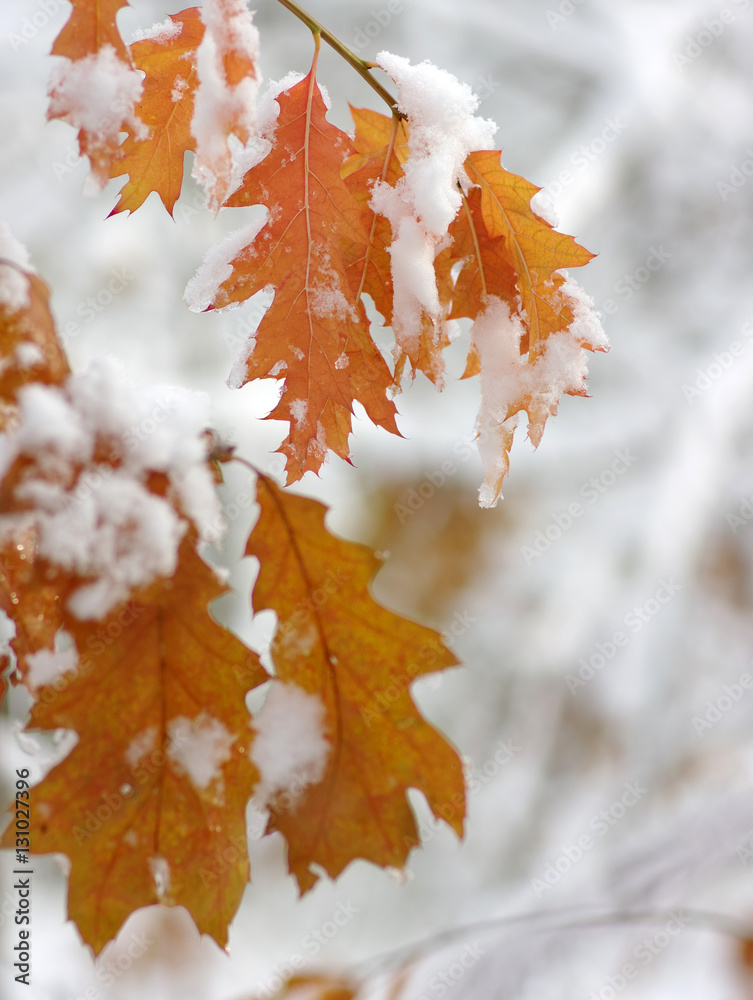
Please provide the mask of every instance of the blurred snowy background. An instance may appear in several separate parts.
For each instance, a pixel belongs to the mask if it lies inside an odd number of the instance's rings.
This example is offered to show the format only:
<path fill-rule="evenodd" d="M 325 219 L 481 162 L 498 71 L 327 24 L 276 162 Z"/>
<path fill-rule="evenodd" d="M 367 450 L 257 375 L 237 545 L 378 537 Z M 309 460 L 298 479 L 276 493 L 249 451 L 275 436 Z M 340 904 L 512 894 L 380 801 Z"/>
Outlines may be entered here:
<path fill-rule="evenodd" d="M 96 966 L 65 916 L 66 881 L 51 857 L 35 862 L 32 990 L 13 984 L 12 923 L 0 905 L 0 996 L 52 1000 L 232 1000 L 269 993 L 296 953 L 321 970 L 369 969 L 375 957 L 464 925 L 480 925 L 425 949 L 400 996 L 532 1000 L 627 997 L 738 1000 L 753 996 L 750 954 L 709 911 L 753 925 L 753 614 L 753 14 L 748 0 L 462 0 L 312 0 L 310 12 L 367 58 L 382 49 L 442 66 L 475 88 L 483 115 L 497 120 L 505 167 L 548 188 L 564 230 L 599 256 L 575 276 L 600 307 L 613 350 L 590 360 L 590 400 L 566 398 L 535 453 L 520 431 L 502 501 L 492 512 L 476 506 L 482 467 L 471 441 L 479 386 L 459 381 L 466 340 L 450 348 L 448 385 L 440 395 L 421 376 L 397 399 L 404 441 L 356 421 L 353 468 L 333 459 L 301 490 L 332 505 L 331 528 L 391 553 L 374 590 L 392 608 L 445 631 L 465 667 L 414 685 L 415 699 L 469 760 L 469 819 L 462 844 L 414 797 L 427 845 L 412 856 L 406 882 L 360 861 L 298 902 L 279 837 L 250 840 L 253 880 L 233 924 L 228 955 L 195 933 L 185 912 L 150 909 L 133 916 Z M 70 9 L 63 0 L 2 0 L 0 16 L 0 211 L 53 291 L 53 305 L 75 370 L 104 352 L 118 356 L 138 383 L 180 383 L 212 394 L 216 425 L 249 458 L 274 473 L 282 425 L 257 420 L 274 402 L 267 385 L 232 392 L 223 382 L 259 311 L 252 305 L 224 315 L 191 315 L 181 296 L 207 248 L 244 221 L 243 209 L 210 216 L 190 183 L 172 223 L 154 194 L 136 215 L 106 220 L 122 181 L 91 200 L 81 197 L 87 171 L 69 126 L 45 122 L 49 50 Z M 266 80 L 310 65 L 311 35 L 277 3 L 264 0 L 257 15 Z M 52 738 L 33 745 L 14 734 L 28 706 L 16 691 L 0 717 L 4 791 L 13 768 L 28 766 L 40 777 L 57 751 Z M 325 50 L 320 74 L 334 100 L 332 120 L 347 128 L 347 102 L 377 107 L 369 90 L 337 56 Z M 246 559 L 216 611 L 258 646 L 272 633 L 271 615 L 251 632 L 244 609 L 256 568 Z M 236 561 L 254 513 L 247 476 L 231 469 L 224 502 L 239 505 L 223 558 Z M 158 0 L 135 0 L 118 17 L 125 37 L 177 10 Z M 10 855 L 0 864 L 0 899 L 9 899 Z M 114 272 L 123 276 L 123 291 L 103 295 Z M 641 911 L 647 922 L 620 919 Z"/>

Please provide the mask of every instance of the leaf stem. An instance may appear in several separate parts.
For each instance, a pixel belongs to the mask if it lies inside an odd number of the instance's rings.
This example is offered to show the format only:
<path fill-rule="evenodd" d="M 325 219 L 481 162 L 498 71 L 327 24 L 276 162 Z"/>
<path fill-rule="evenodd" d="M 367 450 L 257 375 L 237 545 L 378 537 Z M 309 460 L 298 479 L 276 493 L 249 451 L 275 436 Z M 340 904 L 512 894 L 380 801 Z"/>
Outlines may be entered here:
<path fill-rule="evenodd" d="M 395 107 L 395 99 L 371 74 L 371 69 L 377 65 L 363 60 L 348 48 L 331 32 L 293 0 L 277 0 L 305 24 L 311 30 L 315 37 L 320 36 L 344 59 L 348 62 L 351 66 L 382 99 L 390 108 L 393 115 L 399 118 L 406 117 Z"/>

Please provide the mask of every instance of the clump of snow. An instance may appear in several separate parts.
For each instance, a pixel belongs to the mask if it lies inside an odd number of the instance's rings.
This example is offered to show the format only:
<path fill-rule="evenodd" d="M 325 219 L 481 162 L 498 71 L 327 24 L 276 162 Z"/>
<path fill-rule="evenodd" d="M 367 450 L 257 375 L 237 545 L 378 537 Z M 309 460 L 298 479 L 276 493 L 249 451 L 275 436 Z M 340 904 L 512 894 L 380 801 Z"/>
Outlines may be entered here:
<path fill-rule="evenodd" d="M 569 328 L 570 336 L 584 344 L 588 344 L 592 350 L 605 351 L 609 349 L 609 343 L 600 320 L 600 315 L 596 310 L 594 301 L 577 282 L 568 277 L 558 290 L 558 295 L 572 311 L 574 319 Z"/>
<path fill-rule="evenodd" d="M 156 23 L 149 29 L 138 29 L 133 33 L 132 42 L 133 43 L 145 40 L 150 40 L 163 45 L 167 42 L 176 38 L 183 32 L 183 23 L 180 21 L 173 21 L 169 16 L 165 21 Z"/>
<path fill-rule="evenodd" d="M 566 392 L 582 392 L 587 374 L 587 357 L 583 343 L 605 350 L 607 342 L 591 301 L 577 285 L 568 281 L 560 290 L 574 314 L 574 321 L 568 329 L 550 334 L 535 362 L 531 364 L 526 356 L 521 357 L 519 346 L 525 331 L 520 316 L 511 314 L 508 304 L 492 296 L 486 309 L 473 325 L 472 338 L 480 358 L 481 406 L 478 419 L 479 445 L 485 476 L 479 495 L 481 507 L 493 507 L 500 497 L 499 485 L 507 469 L 507 455 L 519 414 L 507 415 L 525 399 L 529 418 L 529 435 L 535 447 L 540 442 L 546 419 L 556 413 L 560 397 Z"/>
<path fill-rule="evenodd" d="M 209 249 L 195 275 L 189 282 L 183 297 L 193 312 L 202 312 L 213 306 L 226 304 L 217 301 L 221 286 L 232 274 L 232 262 L 251 245 L 268 220 L 268 212 L 264 211 L 259 217 L 243 227 L 230 233 L 217 244 Z"/>
<path fill-rule="evenodd" d="M 117 147 L 120 133 L 126 124 L 138 139 L 148 138 L 149 130 L 135 114 L 135 105 L 141 98 L 143 91 L 142 75 L 120 59 L 112 45 L 105 44 L 96 53 L 75 61 L 64 59 L 52 72 L 49 91 L 50 95 L 49 117 L 62 119 L 74 127 L 88 132 L 88 147 L 90 154 Z M 104 182 L 106 177 L 97 180 Z"/>
<path fill-rule="evenodd" d="M 201 537 L 215 542 L 220 536 L 223 523 L 211 473 L 207 468 L 205 431 L 209 404 L 206 395 L 167 387 L 138 388 L 126 383 L 114 362 L 105 358 L 94 363 L 88 371 L 70 377 L 63 388 L 32 384 L 19 391 L 18 426 L 0 438 L 0 476 L 22 455 L 33 461 L 15 490 L 15 499 L 29 506 L 37 527 L 39 552 L 44 558 L 91 581 L 72 593 L 69 608 L 81 619 L 101 618 L 133 588 L 175 572 L 178 548 L 190 517 Z M 146 481 L 153 472 L 165 473 L 173 493 L 166 498 L 150 491 Z M 13 527 L 14 515 L 6 515 L 0 521 Z"/>
<path fill-rule="evenodd" d="M 291 400 L 290 407 L 290 412 L 293 419 L 297 426 L 301 426 L 305 422 L 308 408 L 308 400 L 302 399 Z"/>
<path fill-rule="evenodd" d="M 26 660 L 28 667 L 26 679 L 32 693 L 41 686 L 51 684 L 66 673 L 75 672 L 78 662 L 78 655 L 75 649 L 58 650 L 42 649 L 35 653 L 28 654 Z"/>
<path fill-rule="evenodd" d="M 541 188 L 537 193 L 533 195 L 530 201 L 531 210 L 553 228 L 557 228 L 561 224 L 554 207 L 554 203 L 550 193 L 545 188 Z"/>
<path fill-rule="evenodd" d="M 162 856 L 148 857 L 148 861 L 158 899 L 164 899 L 169 892 L 170 884 L 170 869 L 169 862 Z"/>
<path fill-rule="evenodd" d="M 13 313 L 30 306 L 29 281 L 20 269 L 33 273 L 28 253 L 25 247 L 14 237 L 8 224 L 0 220 L 0 306 Z M 10 266 L 2 261 L 10 262 Z"/>
<path fill-rule="evenodd" d="M 251 746 L 251 758 L 260 771 L 260 782 L 255 791 L 254 798 L 257 804 L 266 804 L 277 793 L 295 786 L 299 790 L 322 779 L 331 745 L 325 734 L 325 707 L 317 695 L 308 693 L 296 685 L 273 680 L 264 705 L 254 718 L 255 738 Z"/>
<path fill-rule="evenodd" d="M 228 191 L 228 196 L 237 190 L 247 172 L 260 163 L 269 153 L 273 146 L 275 132 L 280 111 L 280 107 L 277 99 L 282 93 L 289 90 L 304 78 L 302 73 L 291 71 L 279 81 L 271 81 L 259 101 L 256 116 L 256 130 L 244 147 L 233 151 L 233 169 Z"/>
<path fill-rule="evenodd" d="M 233 158 L 227 139 L 232 132 L 244 143 L 257 130 L 256 103 L 261 77 L 259 67 L 259 35 L 245 0 L 206 0 L 200 12 L 206 29 L 197 53 L 198 85 L 190 131 L 196 140 L 196 155 L 192 175 L 206 189 L 208 206 L 216 212 L 227 196 L 233 171 Z M 247 67 L 248 72 L 234 84 L 228 80 L 226 71 L 229 59 Z"/>
<path fill-rule="evenodd" d="M 45 355 L 41 348 L 33 342 L 26 341 L 18 344 L 15 351 L 15 356 L 18 367 L 26 369 L 35 367 L 44 363 Z"/>
<path fill-rule="evenodd" d="M 155 749 L 157 744 L 157 726 L 150 726 L 137 734 L 131 741 L 125 752 L 125 759 L 131 768 L 135 768 L 144 757 Z"/>
<path fill-rule="evenodd" d="M 408 352 L 416 347 L 421 328 L 421 315 L 424 310 L 436 319 L 440 311 L 433 261 L 462 202 L 458 183 L 467 189 L 469 182 L 462 165 L 471 151 L 491 148 L 496 127 L 493 122 L 474 115 L 480 101 L 468 85 L 461 83 L 449 73 L 426 62 L 412 67 L 407 59 L 383 51 L 378 54 L 377 63 L 395 82 L 398 88 L 397 107 L 407 116 L 410 128 L 409 157 L 403 167 L 404 174 L 393 188 L 384 182 L 374 184 L 371 207 L 389 220 L 392 229 L 391 268 L 394 292 L 394 331 L 399 346 Z"/>
<path fill-rule="evenodd" d="M 230 758 L 232 745 L 236 737 L 228 731 L 221 721 L 211 716 L 206 711 L 191 719 L 181 716 L 168 721 L 168 731 L 170 741 L 168 755 L 178 769 L 186 773 L 194 786 L 202 791 L 211 783 L 221 777 L 221 765 Z"/>

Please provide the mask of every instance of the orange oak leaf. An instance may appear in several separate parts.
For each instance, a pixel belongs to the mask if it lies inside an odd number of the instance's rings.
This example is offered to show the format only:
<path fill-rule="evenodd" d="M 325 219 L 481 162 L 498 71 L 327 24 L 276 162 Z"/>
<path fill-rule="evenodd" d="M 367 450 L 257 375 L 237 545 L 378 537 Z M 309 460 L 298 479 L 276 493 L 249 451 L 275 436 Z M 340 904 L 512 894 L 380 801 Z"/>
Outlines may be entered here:
<path fill-rule="evenodd" d="M 70 373 L 66 357 L 55 330 L 54 321 L 49 308 L 49 288 L 40 278 L 10 261 L 0 259 L 0 356 L 2 360 L 0 371 L 0 431 L 12 423 L 18 391 L 22 386 L 34 381 L 50 385 L 62 383 Z"/>
<path fill-rule="evenodd" d="M 0 430 L 9 430 L 17 423 L 17 394 L 27 384 L 35 382 L 51 385 L 61 385 L 71 372 L 65 354 L 57 335 L 49 306 L 49 288 L 40 278 L 10 261 L 0 260 L 0 356 L 3 360 L 0 375 Z M 60 624 L 60 594 L 52 572 L 45 576 L 39 574 L 36 563 L 36 534 L 32 524 L 5 532 L 0 539 L 0 607 L 16 624 L 16 634 L 10 644 L 16 655 L 18 668 L 23 671 L 28 653 L 52 647 L 55 633 Z M 5 513 L 8 506 L 6 496 L 0 496 L 0 506 Z"/>
<path fill-rule="evenodd" d="M 105 45 L 111 45 L 122 62 L 129 62 L 129 55 L 116 24 L 116 16 L 119 10 L 130 5 L 128 0 L 71 0 L 73 8 L 69 18 L 54 42 L 51 54 L 77 60 L 96 54 Z"/>
<path fill-rule="evenodd" d="M 561 395 L 586 395 L 583 350 L 607 350 L 599 322 L 588 312 L 583 295 L 558 269 L 585 264 L 593 256 L 570 237 L 557 232 L 530 208 L 530 198 L 540 189 L 499 166 L 500 151 L 473 152 L 464 165 L 472 184 L 449 231 L 453 241 L 450 250 L 452 262 L 459 267 L 452 297 L 451 320 L 466 317 L 474 321 L 464 377 L 481 375 L 482 406 L 477 429 L 486 478 L 479 497 L 483 506 L 493 506 L 500 495 L 502 481 L 509 470 L 509 454 L 513 441 L 517 412 L 527 412 L 529 437 L 536 448 L 539 444 L 548 417 L 555 415 Z"/>
<path fill-rule="evenodd" d="M 445 819 L 462 836 L 465 807 L 463 772 L 457 752 L 421 717 L 409 693 L 414 679 L 458 663 L 435 631 L 401 617 L 375 603 L 368 588 L 380 562 L 369 548 L 334 537 L 324 526 L 325 507 L 318 502 L 284 492 L 260 474 L 256 493 L 262 512 L 245 551 L 261 562 L 253 597 L 255 611 L 270 608 L 277 613 L 279 625 L 271 646 L 276 676 L 322 698 L 325 711 L 325 733 L 333 746 L 320 782 L 305 789 L 289 809 L 272 800 L 269 830 L 280 830 L 288 843 L 288 864 L 303 893 L 318 880 L 310 867 L 317 863 L 334 878 L 356 857 L 384 866 L 402 867 L 418 838 L 416 822 L 405 793 L 410 787 L 423 791 L 434 814 Z"/>
<path fill-rule="evenodd" d="M 345 160 L 341 167 L 341 176 L 361 209 L 363 228 L 368 234 L 367 242 L 349 247 L 355 257 L 347 263 L 348 272 L 354 292 L 359 295 L 364 292 L 370 295 L 387 326 L 392 324 L 392 280 L 390 270 L 391 263 L 388 248 L 392 240 L 391 226 L 386 217 L 376 214 L 369 206 L 374 182 L 385 181 L 393 187 L 403 173 L 402 166 L 408 155 L 408 127 L 406 122 L 368 109 L 350 107 L 355 126 L 354 146 L 357 151 Z"/>
<path fill-rule="evenodd" d="M 374 184 L 382 181 L 393 188 L 403 174 L 402 164 L 408 159 L 408 124 L 403 120 L 366 109 L 350 108 L 356 128 L 354 142 L 357 152 L 345 160 L 340 173 L 361 209 L 363 225 L 369 236 L 365 246 L 354 245 L 348 267 L 351 284 L 356 294 L 368 293 L 388 326 L 392 324 L 393 288 L 389 247 L 392 241 L 392 228 L 387 218 L 374 212 L 369 206 Z M 420 370 L 440 388 L 443 382 L 444 366 L 441 352 L 450 342 L 441 322 L 436 324 L 424 313 L 420 337 L 407 351 L 397 346 L 395 350 L 395 384 L 399 383 L 406 362 L 410 362 L 412 371 Z M 440 301 L 443 307 L 450 301 L 452 285 L 449 267 L 442 265 L 448 256 L 441 254 L 435 263 Z"/>
<path fill-rule="evenodd" d="M 152 38 L 146 38 L 131 45 L 131 52 L 135 67 L 145 73 L 143 96 L 134 111 L 149 131 L 148 139 L 140 138 L 134 127 L 125 125 L 129 134 L 119 150 L 110 172 L 112 178 L 127 174 L 130 178 L 121 191 L 119 201 L 110 214 L 137 210 L 152 191 L 156 191 L 170 215 L 182 189 L 185 151 L 195 150 L 195 140 L 190 130 L 194 107 L 194 93 L 196 85 L 196 52 L 205 32 L 199 9 L 194 7 L 170 16 L 176 32 L 163 32 Z"/>
<path fill-rule="evenodd" d="M 79 129 L 79 152 L 90 159 L 93 180 L 100 188 L 105 185 L 119 146 L 119 132 L 128 124 L 143 135 L 146 131 L 133 112 L 133 107 L 141 92 L 141 78 L 133 69 L 129 52 L 118 31 L 116 17 L 119 10 L 128 5 L 128 0 L 73 0 L 73 12 L 53 45 L 52 54 L 63 58 L 63 62 L 54 68 L 49 87 L 48 120 L 61 119 Z"/>
<path fill-rule="evenodd" d="M 500 151 L 491 150 L 471 153 L 464 166 L 472 183 L 481 188 L 481 208 L 489 237 L 502 237 L 501 254 L 514 271 L 528 328 L 528 352 L 531 363 L 536 359 L 549 332 L 563 327 L 556 325 L 561 310 L 551 305 L 558 289 L 549 283 L 553 273 L 560 269 L 585 265 L 594 255 L 576 243 L 572 237 L 559 233 L 533 211 L 530 205 L 531 199 L 541 189 L 518 175 L 511 174 L 500 165 Z"/>
<path fill-rule="evenodd" d="M 351 288 L 346 263 L 352 259 L 354 245 L 363 246 L 366 240 L 359 207 L 340 176 L 341 161 L 354 151 L 348 136 L 325 120 L 326 108 L 315 78 L 316 57 L 310 74 L 278 98 L 280 112 L 272 152 L 246 174 L 241 186 L 226 202 L 231 207 L 266 204 L 269 216 L 259 234 L 232 259 L 232 272 L 215 294 L 211 305 L 218 308 L 245 299 L 267 287 L 275 288 L 275 299 L 260 324 L 246 366 L 245 381 L 273 377 L 285 381 L 283 396 L 268 418 L 290 421 L 289 435 L 278 450 L 287 457 L 288 482 L 294 482 L 308 471 L 318 472 L 328 448 L 349 461 L 348 440 L 354 401 L 359 400 L 374 423 L 397 434 L 394 404 L 385 396 L 392 381 L 387 365 L 371 339 L 364 307 Z"/>
<path fill-rule="evenodd" d="M 69 615 L 65 624 L 79 651 L 78 659 L 54 682 L 37 687 L 30 728 L 75 730 L 81 739 L 71 752 L 33 791 L 37 819 L 32 847 L 35 853 L 61 852 L 70 859 L 68 915 L 97 954 L 135 909 L 155 903 L 185 906 L 201 932 L 210 934 L 222 947 L 249 877 L 244 810 L 258 776 L 248 752 L 251 735 L 244 694 L 268 677 L 256 655 L 209 617 L 208 604 L 227 590 L 194 551 L 194 538 L 187 536 L 182 544 L 176 574 L 137 591 L 100 621 L 82 622 Z M 11 847 L 10 827 L 1 844 Z"/>

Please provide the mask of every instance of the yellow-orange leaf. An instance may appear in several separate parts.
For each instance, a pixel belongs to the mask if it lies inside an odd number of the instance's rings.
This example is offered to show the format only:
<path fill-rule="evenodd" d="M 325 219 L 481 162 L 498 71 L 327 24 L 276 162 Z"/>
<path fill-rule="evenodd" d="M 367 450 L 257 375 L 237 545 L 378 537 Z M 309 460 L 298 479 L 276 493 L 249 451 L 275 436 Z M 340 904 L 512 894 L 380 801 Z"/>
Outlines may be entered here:
<path fill-rule="evenodd" d="M 73 12 L 53 45 L 52 54 L 65 57 L 65 62 L 55 68 L 50 82 L 48 120 L 61 119 L 78 128 L 79 152 L 90 159 L 93 180 L 102 188 L 106 182 L 119 145 L 119 132 L 127 122 L 136 129 L 138 122 L 133 117 L 133 104 L 141 86 L 139 77 L 133 70 L 129 52 L 122 40 L 116 24 L 117 11 L 128 5 L 128 0 L 73 0 Z M 103 102 L 102 90 L 107 96 Z"/>
<path fill-rule="evenodd" d="M 116 24 L 116 16 L 119 10 L 129 5 L 129 0 L 71 0 L 73 9 L 68 20 L 56 39 L 51 50 L 52 55 L 63 56 L 72 60 L 78 60 L 97 53 L 105 45 L 111 45 L 120 59 L 125 62 L 129 62 L 128 52 Z"/>
<path fill-rule="evenodd" d="M 288 482 L 294 482 L 308 471 L 318 472 L 328 448 L 347 460 L 353 401 L 358 400 L 375 423 L 397 434 L 394 405 L 385 395 L 392 381 L 387 365 L 371 339 L 364 307 L 352 290 L 346 269 L 355 245 L 363 246 L 366 240 L 359 207 L 340 176 L 341 162 L 354 151 L 347 135 L 326 121 L 324 103 L 315 78 L 316 59 L 309 75 L 279 97 L 280 112 L 272 152 L 247 173 L 239 190 L 228 199 L 228 206 L 266 204 L 270 215 L 257 237 L 231 260 L 232 271 L 211 302 L 216 308 L 244 300 L 268 286 L 275 289 L 274 301 L 260 324 L 246 367 L 246 380 L 271 377 L 285 380 L 284 394 L 268 418 L 290 421 L 290 434 L 278 450 L 287 456 Z"/>
<path fill-rule="evenodd" d="M 18 390 L 30 382 L 39 382 L 49 385 L 62 383 L 71 372 L 56 332 L 49 306 L 49 288 L 41 279 L 11 262 L 0 259 L 0 289 L 6 290 L 0 296 L 0 355 L 2 362 L 0 369 L 0 430 L 5 429 L 12 422 Z"/>
<path fill-rule="evenodd" d="M 356 294 L 368 293 L 387 324 L 392 325 L 393 287 L 389 249 L 393 236 L 390 223 L 384 216 L 376 214 L 369 206 L 375 182 L 383 182 L 394 188 L 403 173 L 402 165 L 409 155 L 407 122 L 366 109 L 350 108 L 355 126 L 354 144 L 357 151 L 342 164 L 341 174 L 361 209 L 363 226 L 368 235 L 366 246 L 354 246 L 347 266 L 352 288 Z M 409 361 L 413 372 L 420 370 L 441 389 L 444 371 L 442 351 L 450 342 L 441 322 L 435 325 L 425 313 L 422 318 L 422 329 L 415 345 L 405 353 L 400 347 L 395 349 L 395 383 L 399 384 L 405 364 Z M 435 264 L 440 301 L 443 307 L 450 301 L 452 286 L 449 267 L 443 268 L 441 255 Z"/>
<path fill-rule="evenodd" d="M 373 212 L 369 205 L 374 183 L 381 180 L 394 186 L 403 173 L 401 164 L 408 158 L 408 128 L 406 123 L 370 110 L 350 107 L 355 126 L 354 145 L 357 151 L 342 163 L 341 174 L 361 210 L 363 227 L 370 236 L 365 244 L 353 244 L 354 259 L 348 261 L 347 268 L 353 290 L 358 295 L 364 292 L 370 295 L 387 326 L 392 324 L 392 285 L 390 256 L 387 249 L 392 241 L 391 225 L 386 218 Z"/>
<path fill-rule="evenodd" d="M 368 591 L 380 562 L 368 548 L 333 536 L 324 525 L 325 508 L 318 502 L 283 492 L 267 478 L 260 475 L 256 494 L 262 510 L 246 551 L 260 560 L 260 573 L 254 589 L 254 609 L 272 608 L 280 622 L 271 647 L 277 677 L 318 695 L 325 706 L 326 734 L 333 746 L 321 781 L 305 790 L 289 810 L 271 803 L 270 829 L 281 831 L 288 842 L 289 867 L 304 892 L 317 881 L 310 867 L 318 863 L 334 878 L 355 858 L 363 858 L 381 866 L 403 867 L 411 848 L 418 843 L 417 824 L 405 794 L 410 787 L 423 791 L 435 816 L 444 818 L 462 836 L 465 806 L 462 764 L 454 748 L 421 717 L 409 693 L 413 679 L 457 663 L 436 632 L 378 606 Z"/>
<path fill-rule="evenodd" d="M 576 243 L 572 237 L 557 232 L 531 209 L 530 200 L 541 189 L 521 177 L 510 173 L 501 166 L 499 150 L 472 152 L 464 165 L 472 184 L 480 186 L 482 214 L 490 237 L 503 237 L 502 255 L 517 275 L 517 284 L 527 319 L 529 338 L 529 360 L 533 361 L 539 354 L 546 338 L 557 327 L 553 327 L 552 303 L 557 291 L 549 283 L 554 272 L 559 269 L 585 265 L 594 255 Z M 555 316 L 559 316 L 560 310 L 554 309 Z"/>
<path fill-rule="evenodd" d="M 143 98 L 135 107 L 135 114 L 149 130 L 148 139 L 140 139 L 133 127 L 126 124 L 128 136 L 120 148 L 110 174 L 111 178 L 128 174 L 129 178 L 111 215 L 124 211 L 136 211 L 152 191 L 156 191 L 170 215 L 181 192 L 185 152 L 196 148 L 190 129 L 194 108 L 194 92 L 196 84 L 196 52 L 205 32 L 198 7 L 193 7 L 169 17 L 173 24 L 181 28 L 178 34 L 168 33 L 136 42 L 130 47 L 135 67 L 145 73 Z"/>
<path fill-rule="evenodd" d="M 244 810 L 258 775 L 248 752 L 251 735 L 244 694 L 267 678 L 255 654 L 210 618 L 207 605 L 226 590 L 194 551 L 194 537 L 183 541 L 175 575 L 136 592 L 101 621 L 81 622 L 67 615 L 66 627 L 80 652 L 76 668 L 61 675 L 59 681 L 39 688 L 29 724 L 34 728 L 75 730 L 81 738 L 71 753 L 34 791 L 36 819 L 33 844 L 34 853 L 61 852 L 71 860 L 68 914 L 97 954 L 136 908 L 159 902 L 187 907 L 199 929 L 225 946 L 228 925 L 236 911 L 249 876 Z M 8 829 L 2 845 L 12 845 Z"/>

